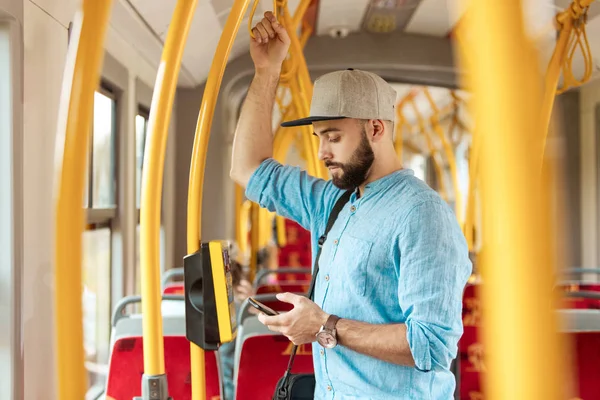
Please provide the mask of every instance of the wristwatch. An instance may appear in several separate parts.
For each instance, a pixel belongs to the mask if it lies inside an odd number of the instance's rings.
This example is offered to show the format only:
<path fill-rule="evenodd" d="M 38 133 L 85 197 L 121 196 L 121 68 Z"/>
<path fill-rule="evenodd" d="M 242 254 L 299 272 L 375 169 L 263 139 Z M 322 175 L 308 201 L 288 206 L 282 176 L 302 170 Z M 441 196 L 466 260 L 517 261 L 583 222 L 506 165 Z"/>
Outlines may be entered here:
<path fill-rule="evenodd" d="M 338 316 L 331 314 L 328 318 L 325 324 L 321 327 L 319 331 L 316 335 L 318 343 L 322 346 L 329 349 L 334 348 L 337 344 L 337 332 L 335 327 L 337 323 L 340 318 Z"/>

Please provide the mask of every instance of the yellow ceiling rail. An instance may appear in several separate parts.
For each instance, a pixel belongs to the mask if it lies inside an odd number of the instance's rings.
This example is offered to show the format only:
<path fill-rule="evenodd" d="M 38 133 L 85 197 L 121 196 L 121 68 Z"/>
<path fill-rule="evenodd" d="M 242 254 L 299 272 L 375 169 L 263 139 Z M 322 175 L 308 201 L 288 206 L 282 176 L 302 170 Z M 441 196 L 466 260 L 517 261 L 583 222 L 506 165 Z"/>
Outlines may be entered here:
<path fill-rule="evenodd" d="M 82 235 L 85 223 L 85 214 L 82 205 L 90 136 L 93 116 L 94 91 L 98 86 L 104 51 L 104 42 L 111 12 L 112 1 L 84 0 L 74 17 L 73 29 L 65 66 L 60 102 L 57 132 L 56 174 L 58 179 L 55 208 L 55 274 L 54 278 L 55 312 L 56 368 L 58 372 L 58 398 L 62 400 L 79 400 L 85 397 L 87 386 L 87 377 L 84 364 L 82 293 Z"/>
<path fill-rule="evenodd" d="M 562 93 L 571 87 L 579 86 L 588 81 L 593 73 L 593 60 L 586 31 L 587 15 L 590 5 L 595 0 L 574 0 L 568 9 L 557 15 L 556 21 L 561 27 L 569 20 L 571 20 L 569 47 L 568 55 L 563 60 L 562 68 L 564 81 L 563 87 L 557 90 L 557 94 Z M 573 64 L 573 57 L 577 47 L 580 47 L 584 60 L 584 74 L 581 80 L 576 79 L 573 74 L 572 68 Z"/>
<path fill-rule="evenodd" d="M 586 32 L 587 14 L 588 9 L 593 0 L 575 0 L 568 8 L 557 14 L 555 21 L 560 31 L 556 45 L 547 69 L 545 81 L 545 89 L 542 107 L 541 121 L 543 125 L 541 148 L 540 154 L 543 160 L 554 102 L 556 94 L 560 94 L 572 87 L 579 86 L 589 80 L 593 71 L 593 61 Z M 579 44 L 584 58 L 584 76 L 580 81 L 575 78 L 572 71 L 573 57 Z M 563 74 L 563 88 L 558 88 L 561 69 Z M 583 35 L 583 42 L 580 40 Z"/>
<path fill-rule="evenodd" d="M 427 87 L 423 87 L 422 89 L 429 103 L 432 110 L 432 116 L 429 118 L 433 129 L 436 133 L 440 140 L 448 161 L 450 170 L 451 178 L 453 184 L 454 194 L 455 211 L 456 217 L 460 224 L 462 225 L 464 221 L 462 203 L 462 195 L 458 179 L 458 173 L 456 165 L 456 161 L 454 151 L 447 140 L 443 130 L 439 123 L 439 110 Z"/>
<path fill-rule="evenodd" d="M 525 33 L 522 2 L 518 0 L 489 1 L 470 1 L 469 31 L 474 33 L 466 52 L 472 66 L 467 77 L 473 96 L 476 138 L 481 139 L 480 168 L 480 189 L 482 201 L 483 257 L 479 260 L 484 283 L 479 290 L 485 314 L 482 337 L 486 352 L 485 398 L 490 400 L 505 399 L 533 399 L 556 400 L 563 398 L 564 350 L 557 332 L 558 328 L 557 318 L 552 309 L 552 276 L 557 267 L 551 244 L 552 229 L 548 203 L 550 196 L 547 185 L 540 182 L 539 165 L 531 154 L 535 149 L 533 140 L 522 140 L 527 137 L 542 138 L 542 127 L 537 119 L 530 116 L 538 115 L 542 104 L 541 82 L 543 78 L 538 71 L 538 53 Z"/>
<path fill-rule="evenodd" d="M 448 200 L 447 190 L 442 167 L 440 160 L 438 158 L 438 152 L 434 145 L 432 140 L 427 131 L 425 121 L 421 113 L 417 107 L 413 96 L 408 100 L 408 104 L 410 104 L 413 109 L 418 120 L 418 123 L 421 133 L 425 139 L 432 158 L 439 186 L 439 194 L 444 200 Z"/>
<path fill-rule="evenodd" d="M 310 111 L 310 102 L 312 98 L 312 84 L 304 56 L 301 43 L 295 32 L 290 33 L 291 42 L 290 51 L 293 57 L 297 58 L 298 66 L 298 77 L 297 82 L 298 86 L 296 86 L 296 82 L 292 82 L 290 86 L 294 97 L 299 98 L 297 113 L 300 115 L 309 115 Z M 310 126 L 305 126 L 301 128 L 311 144 L 312 149 L 309 153 L 309 157 L 312 161 L 315 175 L 323 179 L 328 179 L 328 171 L 323 162 L 318 161 L 318 138 L 312 134 L 312 130 Z M 286 3 L 282 13 L 285 26 L 294 26 Z"/>
<path fill-rule="evenodd" d="M 206 82 L 204 93 L 198 116 L 193 148 L 189 180 L 188 199 L 187 240 L 187 249 L 189 255 L 195 253 L 199 250 L 201 238 L 202 195 L 208 144 L 216 103 L 226 65 L 239 28 L 249 5 L 250 0 L 235 0 L 229 14 L 218 44 Z M 192 393 L 192 400 L 204 400 L 206 396 L 205 387 L 205 376 L 204 351 L 198 346 L 190 342 Z"/>
<path fill-rule="evenodd" d="M 140 219 L 140 253 L 142 308 L 144 343 L 144 376 L 161 376 L 165 375 L 163 332 L 161 310 L 160 251 L 160 222 L 164 160 L 170 119 L 183 52 L 196 6 L 198 0 L 179 0 L 173 14 L 158 70 L 148 123 L 148 138 L 146 148 L 148 156 L 144 158 L 142 173 Z"/>
<path fill-rule="evenodd" d="M 248 20 L 248 32 L 251 38 L 255 38 L 254 34 L 253 34 L 252 30 L 254 15 L 258 6 L 260 2 L 260 0 L 254 0 L 253 6 L 252 6 Z M 273 7 L 272 11 L 276 19 L 278 16 L 278 4 L 277 0 L 273 0 Z"/>
<path fill-rule="evenodd" d="M 301 0 L 297 7 L 292 20 L 292 25 L 294 32 L 296 31 L 302 22 L 308 8 L 311 2 L 311 0 Z M 303 25 L 303 29 L 305 30 L 307 26 L 308 25 Z M 309 29 L 311 29 L 312 30 L 313 29 L 309 27 Z"/>

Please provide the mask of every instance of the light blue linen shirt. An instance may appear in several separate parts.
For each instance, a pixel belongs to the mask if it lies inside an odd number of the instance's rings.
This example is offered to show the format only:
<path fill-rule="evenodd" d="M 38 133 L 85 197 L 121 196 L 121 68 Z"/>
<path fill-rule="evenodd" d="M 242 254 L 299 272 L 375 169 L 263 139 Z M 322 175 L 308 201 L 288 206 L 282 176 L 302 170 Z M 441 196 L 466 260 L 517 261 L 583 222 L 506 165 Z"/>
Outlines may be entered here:
<path fill-rule="evenodd" d="M 367 185 L 360 199 L 355 192 L 339 215 L 328 236 L 321 253 L 314 300 L 324 311 L 344 318 L 375 324 L 406 323 L 408 343 L 417 367 L 396 365 L 359 353 L 341 345 L 326 350 L 316 342 L 312 344 L 316 382 L 315 399 L 453 399 L 455 379 L 449 368 L 457 353 L 457 343 L 463 332 L 462 319 L 462 294 L 472 268 L 465 239 L 450 207 L 410 170 L 404 169 L 390 174 Z M 336 201 L 344 192 L 330 182 L 315 178 L 296 167 L 284 166 L 272 159 L 266 159 L 251 176 L 246 192 L 247 197 L 261 206 L 297 222 L 311 232 L 314 265 L 318 239 L 324 232 L 328 217 Z"/>

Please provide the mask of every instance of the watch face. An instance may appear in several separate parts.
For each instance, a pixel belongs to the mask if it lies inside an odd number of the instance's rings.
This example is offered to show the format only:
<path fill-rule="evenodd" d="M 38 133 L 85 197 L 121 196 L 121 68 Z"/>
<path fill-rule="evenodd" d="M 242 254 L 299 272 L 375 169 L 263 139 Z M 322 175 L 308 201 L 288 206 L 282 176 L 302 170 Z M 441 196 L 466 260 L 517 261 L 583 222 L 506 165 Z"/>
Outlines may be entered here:
<path fill-rule="evenodd" d="M 317 339 L 318 339 L 319 344 L 326 348 L 332 348 L 336 346 L 337 342 L 336 338 L 330 333 L 325 331 L 324 332 L 320 332 Z"/>

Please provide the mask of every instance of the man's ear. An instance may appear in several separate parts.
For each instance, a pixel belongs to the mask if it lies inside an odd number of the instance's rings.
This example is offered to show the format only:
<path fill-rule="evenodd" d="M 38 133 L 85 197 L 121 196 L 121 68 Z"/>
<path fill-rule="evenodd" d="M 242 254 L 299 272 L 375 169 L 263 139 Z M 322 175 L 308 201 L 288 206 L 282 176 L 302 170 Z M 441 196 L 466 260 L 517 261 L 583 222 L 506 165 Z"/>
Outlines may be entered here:
<path fill-rule="evenodd" d="M 375 141 L 379 141 L 383 139 L 385 131 L 385 124 L 383 120 L 375 119 L 377 120 L 371 120 L 369 121 L 370 127 L 372 130 L 372 140 Z"/>

